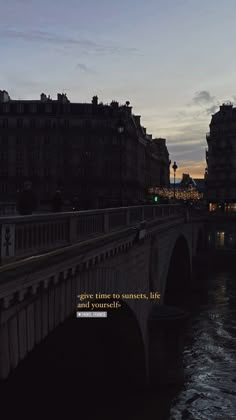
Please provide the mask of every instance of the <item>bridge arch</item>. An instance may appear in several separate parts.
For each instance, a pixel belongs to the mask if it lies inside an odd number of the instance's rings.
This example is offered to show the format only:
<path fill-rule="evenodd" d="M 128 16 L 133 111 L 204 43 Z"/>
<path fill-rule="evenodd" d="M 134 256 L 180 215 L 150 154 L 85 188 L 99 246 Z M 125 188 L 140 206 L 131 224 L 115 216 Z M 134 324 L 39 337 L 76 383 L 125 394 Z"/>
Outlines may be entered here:
<path fill-rule="evenodd" d="M 13 373 L 14 385 L 18 393 L 22 382 L 29 384 L 29 393 L 34 383 L 33 393 L 36 389 L 46 395 L 50 393 L 56 399 L 61 394 L 63 398 L 78 392 L 86 399 L 88 394 L 91 404 L 91 394 L 96 389 L 94 397 L 101 392 L 103 396 L 114 392 L 116 388 L 131 389 L 136 385 L 141 385 L 145 383 L 146 373 L 146 361 L 145 346 L 138 320 L 129 305 L 121 301 L 122 305 L 120 309 L 110 310 L 107 318 L 88 318 L 77 319 L 73 314 L 45 338 L 26 358 Z M 101 300 L 92 302 L 102 303 Z M 9 381 L 11 387 L 11 375 Z M 74 391 L 74 384 L 77 384 Z M 108 299 L 103 302 L 108 303 Z"/>
<path fill-rule="evenodd" d="M 163 303 L 169 305 L 177 305 L 182 300 L 184 292 L 188 290 L 190 286 L 191 276 L 191 263 L 190 252 L 189 248 L 188 243 L 184 235 L 180 235 L 177 239 L 173 248 L 172 251 L 169 263 L 169 267 L 164 289 L 164 298 Z"/>

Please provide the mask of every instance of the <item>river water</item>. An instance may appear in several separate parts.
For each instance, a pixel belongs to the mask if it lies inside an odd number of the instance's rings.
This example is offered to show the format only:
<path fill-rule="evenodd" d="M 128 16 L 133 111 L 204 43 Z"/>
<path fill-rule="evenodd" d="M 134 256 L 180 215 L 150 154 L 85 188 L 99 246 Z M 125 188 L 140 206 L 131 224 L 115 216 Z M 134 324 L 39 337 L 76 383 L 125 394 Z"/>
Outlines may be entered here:
<path fill-rule="evenodd" d="M 233 267 L 225 269 L 221 267 L 218 271 L 210 272 L 207 277 L 205 290 L 191 304 L 192 321 L 191 326 L 187 332 L 186 344 L 184 352 L 185 383 L 182 389 L 172 401 L 169 418 L 173 420 L 198 420 L 236 419 L 236 271 Z"/>
<path fill-rule="evenodd" d="M 133 420 L 226 420 L 236 419 L 236 267 L 230 258 L 219 262 L 216 255 L 212 262 L 204 271 L 204 277 L 199 290 L 188 297 L 185 308 L 190 314 L 190 322 L 186 332 L 185 345 L 183 357 L 184 361 L 185 379 L 184 385 L 180 389 L 168 388 L 149 392 L 135 397 L 129 401 L 129 415 L 126 419 Z M 218 260 L 219 265 L 215 266 Z"/>

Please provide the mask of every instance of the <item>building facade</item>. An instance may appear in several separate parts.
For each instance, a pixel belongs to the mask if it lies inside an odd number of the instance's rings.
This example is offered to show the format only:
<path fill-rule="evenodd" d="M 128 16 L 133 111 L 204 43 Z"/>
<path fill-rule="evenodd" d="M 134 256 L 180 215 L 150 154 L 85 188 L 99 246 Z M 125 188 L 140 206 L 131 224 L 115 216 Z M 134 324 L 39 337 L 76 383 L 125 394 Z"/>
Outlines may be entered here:
<path fill-rule="evenodd" d="M 236 211 L 236 110 L 231 103 L 224 103 L 220 108 L 220 110 L 212 116 L 210 127 L 210 132 L 205 136 L 208 144 L 208 149 L 206 153 L 207 168 L 206 175 L 206 196 L 209 206 L 209 211 L 222 211 L 220 212 Z"/>
<path fill-rule="evenodd" d="M 150 187 L 160 186 L 161 187 L 169 187 L 170 166 L 169 155 L 166 145 L 166 139 L 160 138 L 156 138 L 152 139 L 150 135 L 148 140 L 151 140 L 147 143 L 146 152 L 146 184 Z"/>
<path fill-rule="evenodd" d="M 145 199 L 145 192 L 150 183 L 161 185 L 169 185 L 169 157 L 166 145 L 165 139 L 153 139 L 147 135 L 140 122 L 140 117 L 134 115 L 128 101 L 125 105 L 120 105 L 114 100 L 108 106 L 98 102 L 98 98 L 94 96 L 91 103 L 71 103 L 65 94 L 58 94 L 56 101 L 42 93 L 39 100 L 12 100 L 6 91 L 0 91 L 0 201 L 14 201 L 16 197 L 16 191 L 21 189 L 26 180 L 30 180 L 39 204 L 49 203 L 56 190 L 60 189 L 64 200 L 70 202 L 74 196 L 78 196 L 81 208 L 96 208 L 100 207 L 135 204 Z"/>

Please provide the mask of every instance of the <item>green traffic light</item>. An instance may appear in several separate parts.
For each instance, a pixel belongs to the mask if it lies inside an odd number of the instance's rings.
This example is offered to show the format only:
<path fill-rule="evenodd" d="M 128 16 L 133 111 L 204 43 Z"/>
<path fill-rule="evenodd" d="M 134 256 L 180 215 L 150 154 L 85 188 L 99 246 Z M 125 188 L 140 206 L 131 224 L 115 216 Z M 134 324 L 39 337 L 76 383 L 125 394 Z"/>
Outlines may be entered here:
<path fill-rule="evenodd" d="M 158 202 L 159 197 L 158 196 L 154 196 L 154 202 Z"/>

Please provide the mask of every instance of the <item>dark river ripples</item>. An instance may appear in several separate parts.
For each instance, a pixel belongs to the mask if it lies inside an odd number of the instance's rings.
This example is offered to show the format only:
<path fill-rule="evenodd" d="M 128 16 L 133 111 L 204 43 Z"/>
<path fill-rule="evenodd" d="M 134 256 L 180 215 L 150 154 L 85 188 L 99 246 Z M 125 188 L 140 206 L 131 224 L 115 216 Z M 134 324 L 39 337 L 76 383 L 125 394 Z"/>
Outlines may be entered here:
<path fill-rule="evenodd" d="M 210 274 L 207 280 L 208 290 L 203 296 L 199 295 L 199 300 L 192 308 L 192 324 L 187 334 L 187 340 L 184 353 L 185 379 L 184 387 L 172 402 L 170 412 L 170 419 L 173 420 L 223 419 L 227 420 L 232 419 L 236 419 L 236 271 L 231 270 L 217 273 Z"/>

